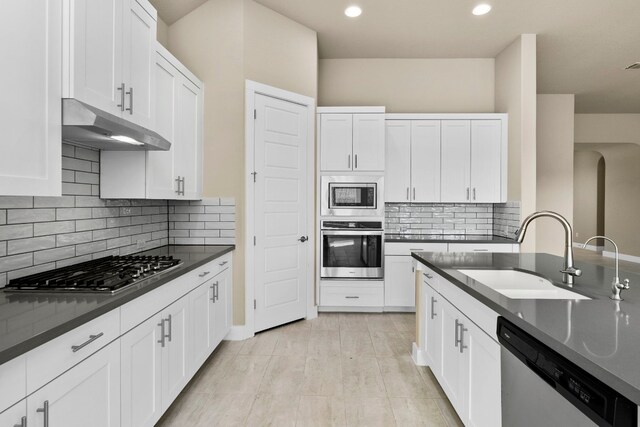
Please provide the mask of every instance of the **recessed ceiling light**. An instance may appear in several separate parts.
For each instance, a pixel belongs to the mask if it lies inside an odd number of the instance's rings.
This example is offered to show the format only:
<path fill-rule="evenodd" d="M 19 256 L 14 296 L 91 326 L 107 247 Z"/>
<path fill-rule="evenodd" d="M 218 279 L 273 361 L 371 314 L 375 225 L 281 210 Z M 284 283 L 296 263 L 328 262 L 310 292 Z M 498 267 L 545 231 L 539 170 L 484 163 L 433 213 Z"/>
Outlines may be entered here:
<path fill-rule="evenodd" d="M 130 137 L 121 135 L 114 135 L 110 138 L 124 143 L 135 145 L 144 145 L 144 143 L 138 141 Z"/>
<path fill-rule="evenodd" d="M 492 7 L 488 4 L 480 4 L 473 8 L 472 14 L 478 16 L 487 14 L 491 9 Z"/>
<path fill-rule="evenodd" d="M 346 16 L 353 18 L 360 16 L 362 14 L 362 10 L 360 7 L 356 6 L 350 6 L 346 8 L 344 12 Z"/>

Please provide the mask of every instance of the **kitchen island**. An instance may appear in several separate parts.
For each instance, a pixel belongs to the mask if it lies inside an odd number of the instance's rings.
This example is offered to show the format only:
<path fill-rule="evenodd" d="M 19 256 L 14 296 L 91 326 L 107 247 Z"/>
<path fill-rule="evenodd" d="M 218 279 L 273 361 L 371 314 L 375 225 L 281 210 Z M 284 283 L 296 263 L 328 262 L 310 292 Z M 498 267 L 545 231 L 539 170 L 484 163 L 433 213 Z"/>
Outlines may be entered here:
<path fill-rule="evenodd" d="M 445 286 L 452 296 L 449 302 L 455 306 L 464 304 L 472 310 L 481 312 L 473 322 L 478 325 L 497 343 L 495 324 L 496 317 L 501 316 L 556 352 L 637 404 L 640 403 L 640 351 L 640 288 L 640 275 L 621 272 L 621 279 L 630 278 L 631 289 L 623 292 L 623 302 L 610 300 L 612 278 L 615 274 L 613 269 L 582 263 L 577 266 L 584 272 L 572 288 L 561 283 L 562 276 L 563 258 L 547 254 L 517 253 L 449 253 L 415 252 L 411 255 L 417 261 L 417 268 L 429 283 L 437 283 L 436 288 Z M 458 271 L 464 269 L 514 269 L 534 273 L 551 281 L 557 286 L 576 293 L 588 299 L 512 299 Z M 427 312 L 433 309 L 434 302 L 426 298 L 424 292 L 431 292 L 432 288 L 422 286 L 422 280 L 417 279 L 421 303 L 417 309 L 419 320 L 427 317 Z M 423 321 L 418 329 L 417 346 L 425 350 L 428 332 Z"/>

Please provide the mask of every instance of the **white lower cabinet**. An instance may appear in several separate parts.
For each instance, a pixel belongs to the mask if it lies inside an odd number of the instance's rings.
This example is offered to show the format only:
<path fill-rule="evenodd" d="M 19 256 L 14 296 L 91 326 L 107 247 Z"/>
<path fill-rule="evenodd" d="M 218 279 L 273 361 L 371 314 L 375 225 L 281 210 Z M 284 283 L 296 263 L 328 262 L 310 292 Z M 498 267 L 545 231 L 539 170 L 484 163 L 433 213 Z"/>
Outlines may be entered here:
<path fill-rule="evenodd" d="M 385 277 L 384 294 L 385 300 L 384 302 L 385 308 L 402 308 L 415 309 L 415 303 L 414 268 L 411 256 L 385 256 Z"/>
<path fill-rule="evenodd" d="M 423 312 L 426 317 L 425 334 L 425 350 L 427 362 L 462 421 L 466 426 L 487 427 L 499 427 L 501 423 L 501 394 L 500 345 L 455 306 L 441 293 L 435 290 L 434 286 L 443 292 L 449 285 L 441 280 L 436 283 L 425 277 L 423 284 L 423 302 L 426 306 Z"/>
<path fill-rule="evenodd" d="M 24 399 L 17 403 L 0 414 L 0 426 L 14 427 L 27 427 L 28 424 L 27 419 L 27 401 L 28 400 Z"/>
<path fill-rule="evenodd" d="M 46 427 L 50 426 L 81 427 L 91 426 L 100 427 L 116 427 L 121 425 L 120 418 L 120 341 L 116 340 L 46 385 L 27 398 L 27 410 L 28 426 L 33 427 Z"/>
<path fill-rule="evenodd" d="M 162 320 L 164 323 L 164 338 L 163 347 L 161 355 L 162 377 L 162 410 L 165 411 L 186 385 L 191 377 L 188 367 L 188 331 L 189 319 L 188 298 L 185 296 L 169 306 L 162 313 Z"/>

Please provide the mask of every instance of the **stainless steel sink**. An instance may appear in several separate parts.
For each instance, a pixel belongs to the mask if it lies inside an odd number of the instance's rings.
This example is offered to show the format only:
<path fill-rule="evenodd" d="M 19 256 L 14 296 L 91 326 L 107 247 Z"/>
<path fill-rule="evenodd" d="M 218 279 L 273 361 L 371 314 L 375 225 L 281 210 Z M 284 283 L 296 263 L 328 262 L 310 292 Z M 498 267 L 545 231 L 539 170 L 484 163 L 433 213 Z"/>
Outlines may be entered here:
<path fill-rule="evenodd" d="M 535 274 L 516 270 L 464 269 L 458 269 L 459 272 L 489 287 L 511 299 L 540 299 L 585 300 L 590 298 L 575 292 L 555 286 L 552 282 Z"/>

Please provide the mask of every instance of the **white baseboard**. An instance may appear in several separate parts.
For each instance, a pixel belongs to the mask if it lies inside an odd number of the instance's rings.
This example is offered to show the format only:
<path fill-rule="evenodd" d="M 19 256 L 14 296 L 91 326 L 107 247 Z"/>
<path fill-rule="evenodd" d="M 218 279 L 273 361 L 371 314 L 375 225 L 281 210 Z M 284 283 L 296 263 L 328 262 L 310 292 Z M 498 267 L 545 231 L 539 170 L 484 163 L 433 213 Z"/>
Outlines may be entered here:
<path fill-rule="evenodd" d="M 573 242 L 573 247 L 592 251 L 600 253 L 604 251 L 604 246 L 587 245 L 587 246 L 583 248 L 583 243 L 575 242 Z"/>
<path fill-rule="evenodd" d="M 622 260 L 635 263 L 640 263 L 640 257 L 636 256 L 629 255 L 623 254 L 619 254 L 619 259 Z M 602 251 L 602 255 L 609 258 L 615 258 L 615 252 L 606 251 Z"/>
<path fill-rule="evenodd" d="M 412 358 L 415 364 L 415 365 L 422 366 L 428 366 L 425 352 L 419 348 L 415 342 L 413 342 L 412 345 Z"/>
<path fill-rule="evenodd" d="M 236 325 L 231 327 L 230 331 L 224 339 L 228 341 L 240 341 L 245 340 L 254 336 L 254 332 L 253 334 L 245 325 Z"/>
<path fill-rule="evenodd" d="M 376 312 L 380 313 L 383 312 L 383 307 L 357 307 L 339 306 L 341 307 L 335 306 L 323 306 L 318 308 L 318 312 L 354 312 L 359 313 Z"/>
<path fill-rule="evenodd" d="M 409 313 L 416 312 L 415 306 L 411 307 L 405 306 L 387 306 L 383 308 L 384 312 L 407 312 Z"/>

